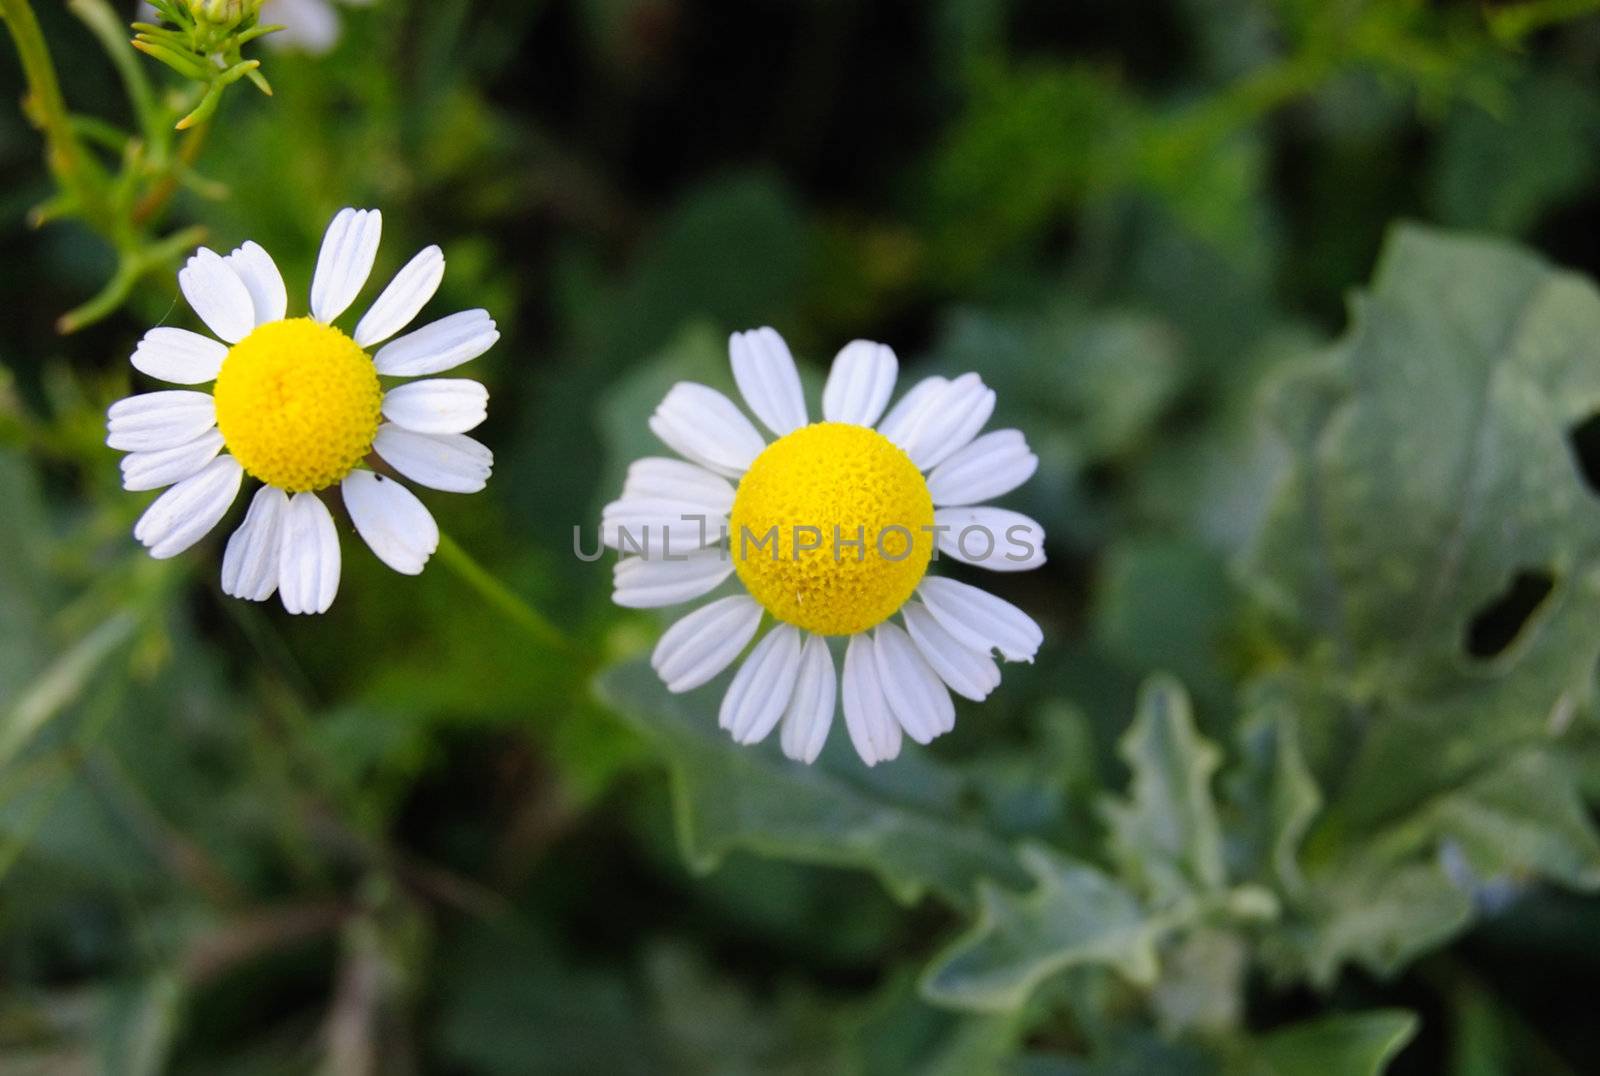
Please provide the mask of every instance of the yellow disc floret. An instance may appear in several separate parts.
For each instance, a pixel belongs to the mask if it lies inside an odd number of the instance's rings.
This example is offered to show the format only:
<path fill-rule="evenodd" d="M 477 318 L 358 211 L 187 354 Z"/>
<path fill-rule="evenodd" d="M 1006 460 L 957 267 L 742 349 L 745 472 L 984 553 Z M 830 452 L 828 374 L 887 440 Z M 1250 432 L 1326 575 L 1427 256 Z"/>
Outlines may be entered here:
<path fill-rule="evenodd" d="M 214 394 L 218 425 L 228 450 L 248 473 L 264 483 L 291 492 L 315 491 L 338 483 L 369 453 L 379 424 L 382 390 L 372 359 L 345 333 L 307 317 L 264 323 L 230 349 L 215 383 Z"/>
<path fill-rule="evenodd" d="M 826 421 L 797 429 L 768 446 L 755 460 L 739 484 L 730 519 L 731 552 L 738 575 L 751 595 L 778 619 L 824 635 L 855 634 L 890 617 L 909 598 L 924 575 L 933 550 L 933 505 L 925 480 L 905 452 L 873 429 Z"/>

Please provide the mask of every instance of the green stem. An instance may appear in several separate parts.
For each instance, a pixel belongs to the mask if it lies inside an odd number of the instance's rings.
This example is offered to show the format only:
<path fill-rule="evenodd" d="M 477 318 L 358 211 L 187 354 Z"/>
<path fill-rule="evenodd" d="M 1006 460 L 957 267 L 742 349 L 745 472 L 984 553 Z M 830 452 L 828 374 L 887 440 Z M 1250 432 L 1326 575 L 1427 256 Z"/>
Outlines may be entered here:
<path fill-rule="evenodd" d="M 437 557 L 467 585 L 543 647 L 569 655 L 579 654 L 578 648 L 564 633 L 528 603 L 500 582 L 448 536 L 441 534 Z"/>
<path fill-rule="evenodd" d="M 117 270 L 97 295 L 58 319 L 57 328 L 61 334 L 70 334 L 110 315 L 124 303 L 135 285 L 147 274 L 161 268 L 199 244 L 207 233 L 203 226 L 191 226 L 164 238 L 147 247 L 125 251 L 120 255 Z"/>
<path fill-rule="evenodd" d="M 72 11 L 92 32 L 115 67 L 126 91 L 146 140 L 151 142 L 157 151 L 157 161 L 163 158 L 160 140 L 169 134 L 170 120 L 163 120 L 163 112 L 127 35 L 127 25 L 105 0 L 70 0 L 69 5 Z"/>
<path fill-rule="evenodd" d="M 29 90 L 28 114 L 45 137 L 47 165 L 65 190 L 70 191 L 84 213 L 103 226 L 110 227 L 94 163 L 78 141 L 62 94 L 55 67 L 36 17 L 28 0 L 0 0 L 0 17 L 4 18 L 17 49 Z"/>

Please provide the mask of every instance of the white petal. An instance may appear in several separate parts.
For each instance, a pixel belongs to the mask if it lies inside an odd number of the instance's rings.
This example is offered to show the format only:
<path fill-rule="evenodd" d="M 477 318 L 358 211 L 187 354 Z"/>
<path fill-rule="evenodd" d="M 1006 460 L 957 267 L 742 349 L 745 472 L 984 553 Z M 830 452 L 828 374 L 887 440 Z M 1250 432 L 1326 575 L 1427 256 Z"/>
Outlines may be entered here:
<path fill-rule="evenodd" d="M 614 604 L 628 608 L 653 608 L 674 605 L 700 597 L 714 589 L 734 571 L 734 565 L 724 549 L 708 548 L 689 553 L 682 559 L 667 560 L 645 556 L 624 558 L 614 565 Z"/>
<path fill-rule="evenodd" d="M 228 352 L 226 345 L 200 334 L 174 327 L 159 327 L 148 331 L 138 345 L 130 361 L 135 368 L 148 376 L 171 383 L 189 385 L 214 381 Z"/>
<path fill-rule="evenodd" d="M 649 427 L 662 441 L 685 458 L 724 475 L 739 476 L 765 447 L 765 442 L 752 424 L 725 395 L 706 386 L 691 382 L 680 382 L 673 386 L 649 420 Z"/>
<path fill-rule="evenodd" d="M 208 393 L 184 390 L 165 390 L 133 396 L 116 402 L 109 408 L 107 446 L 122 451 L 156 451 L 188 444 L 215 426 L 216 420 L 213 397 Z"/>
<path fill-rule="evenodd" d="M 287 291 L 280 271 L 268 253 L 255 242 L 246 242 L 230 254 L 225 260 L 244 284 L 252 300 L 255 324 L 259 325 L 284 319 L 287 311 Z"/>
<path fill-rule="evenodd" d="M 446 316 L 387 343 L 374 355 L 374 364 L 380 374 L 399 377 L 414 377 L 437 373 L 454 368 L 480 356 L 496 343 L 500 336 L 495 323 L 486 310 L 473 309 Z"/>
<path fill-rule="evenodd" d="M 921 602 L 906 603 L 901 611 L 911 638 L 932 670 L 956 693 L 974 701 L 982 701 L 1000 684 L 1001 672 L 986 648 L 981 652 L 969 647 L 949 633 Z"/>
<path fill-rule="evenodd" d="M 320 55 L 329 51 L 338 41 L 340 28 L 339 18 L 329 0 L 271 0 L 271 4 L 262 15 L 267 21 L 284 26 L 284 30 L 265 36 L 264 43 L 267 47 L 288 50 L 297 49 L 313 55 Z"/>
<path fill-rule="evenodd" d="M 735 742 L 744 745 L 759 743 L 771 732 L 789 704 L 800 665 L 801 642 L 799 629 L 790 624 L 780 624 L 767 634 L 756 646 L 737 672 L 722 701 L 719 714 L 719 726 L 729 731 Z"/>
<path fill-rule="evenodd" d="M 469 437 L 460 434 L 438 435 L 417 433 L 387 422 L 379 428 L 373 444 L 374 451 L 398 472 L 423 486 L 449 492 L 472 493 L 483 490 L 492 471 L 493 454 L 487 447 Z"/>
<path fill-rule="evenodd" d="M 311 289 L 311 313 L 316 320 L 328 323 L 338 318 L 350 305 L 362 289 L 371 271 L 381 237 L 381 211 L 346 208 L 335 215 L 326 232 L 320 249 Z"/>
<path fill-rule="evenodd" d="M 843 707 L 848 731 L 859 756 L 869 766 L 898 757 L 901 746 L 901 727 L 889 710 L 880 682 L 873 639 L 868 634 L 859 634 L 851 637 L 847 647 L 842 680 Z"/>
<path fill-rule="evenodd" d="M 996 571 L 1021 571 L 1034 569 L 1045 563 L 1043 527 L 1030 517 L 1018 512 L 994 507 L 975 507 L 942 508 L 935 510 L 935 526 L 940 528 L 938 545 L 941 552 L 963 562 Z"/>
<path fill-rule="evenodd" d="M 893 350 L 886 345 L 864 340 L 856 340 L 846 345 L 835 357 L 823 394 L 823 412 L 825 420 L 871 427 L 882 415 L 895 386 L 898 370 L 898 362 Z"/>
<path fill-rule="evenodd" d="M 413 382 L 396 387 L 385 394 L 382 404 L 382 414 L 395 423 L 415 432 L 439 434 L 464 433 L 478 426 L 487 418 L 488 391 L 481 383 L 467 379 L 433 379 Z"/>
<path fill-rule="evenodd" d="M 980 504 L 1014 490 L 1031 478 L 1038 466 L 1038 457 L 1029 450 L 1022 432 L 1012 429 L 995 431 L 982 435 L 938 465 L 928 477 L 928 488 L 935 505 L 943 506 Z"/>
<path fill-rule="evenodd" d="M 249 291 L 234 269 L 217 253 L 207 248 L 200 248 L 179 272 L 180 288 L 197 315 L 223 342 L 236 343 L 250 333 L 256 324 L 254 304 Z"/>
<path fill-rule="evenodd" d="M 780 437 L 807 423 L 808 418 L 798 371 L 787 344 L 775 330 L 765 327 L 731 335 L 729 346 L 733 375 L 746 404 L 765 426 Z"/>
<path fill-rule="evenodd" d="M 702 685 L 723 671 L 747 645 L 759 626 L 762 615 L 762 607 L 748 596 L 736 595 L 718 600 L 690 613 L 675 623 L 663 634 L 652 655 L 652 664 L 670 692 L 681 693 Z"/>
<path fill-rule="evenodd" d="M 337 593 L 341 574 L 340 551 L 335 523 L 329 510 L 315 494 L 302 492 L 291 497 L 284 515 L 279 554 L 279 592 L 284 607 L 290 614 L 321 614 L 330 607 Z"/>
<path fill-rule="evenodd" d="M 977 373 L 968 373 L 952 381 L 923 408 L 914 428 L 905 433 L 905 442 L 900 442 L 920 470 L 929 470 L 972 441 L 992 415 L 995 403 L 995 393 L 985 385 Z"/>
<path fill-rule="evenodd" d="M 433 296 L 441 283 L 445 269 L 445 260 L 440 247 L 432 245 L 419 252 L 400 270 L 358 323 L 353 338 L 364 349 L 384 341 L 407 326 Z"/>
<path fill-rule="evenodd" d="M 727 527 L 727 518 L 706 512 L 703 506 L 690 502 L 648 498 L 626 497 L 606 505 L 602 512 L 602 540 L 607 547 L 656 559 L 680 556 L 720 540 Z"/>
<path fill-rule="evenodd" d="M 878 432 L 895 444 L 903 448 L 907 446 L 907 437 L 920 422 L 927 407 L 931 405 L 949 383 L 946 378 L 933 376 L 916 383 L 895 405 L 877 426 Z"/>
<path fill-rule="evenodd" d="M 838 683 L 830 650 L 824 637 L 812 634 L 807 637 L 803 648 L 794 692 L 783 718 L 780 742 L 784 754 L 791 759 L 809 764 L 815 761 L 827 740 L 834 714 L 838 690 Z"/>
<path fill-rule="evenodd" d="M 1043 640 L 1043 632 L 1035 621 L 1016 606 L 980 588 L 949 578 L 929 575 L 924 578 L 917 591 L 940 624 L 956 639 L 968 647 L 984 653 L 997 649 L 1007 660 L 1032 662 Z"/>
<path fill-rule="evenodd" d="M 229 539 L 223 558 L 221 576 L 223 593 L 245 600 L 265 602 L 277 589 L 283 526 L 289 503 L 288 495 L 275 487 L 263 486 L 255 493 L 244 521 Z"/>
<path fill-rule="evenodd" d="M 341 487 L 346 507 L 357 531 L 381 561 L 399 573 L 409 575 L 419 575 L 439 544 L 439 530 L 430 512 L 412 492 L 397 482 L 364 469 L 355 469 L 343 480 Z"/>
<path fill-rule="evenodd" d="M 145 491 L 159 489 L 182 481 L 199 472 L 220 452 L 223 446 L 223 439 L 219 431 L 212 429 L 189 443 L 164 450 L 129 453 L 120 462 L 124 489 L 131 491 Z"/>
<path fill-rule="evenodd" d="M 884 695 L 891 711 L 908 734 L 919 743 L 924 744 L 953 728 L 955 716 L 954 705 L 946 688 L 903 630 L 891 622 L 883 622 L 874 629 L 875 655 Z"/>
<path fill-rule="evenodd" d="M 623 487 L 623 498 L 634 497 L 686 501 L 702 506 L 708 515 L 724 516 L 731 512 L 736 490 L 727 480 L 695 464 L 681 460 L 658 457 L 646 457 L 634 461 L 629 467 Z"/>
<path fill-rule="evenodd" d="M 165 559 L 178 555 L 192 546 L 212 530 L 228 509 L 237 495 L 243 476 L 242 468 L 231 456 L 224 456 L 214 460 L 200 471 L 169 489 L 150 505 L 135 526 L 134 536 L 149 549 L 153 558 Z"/>

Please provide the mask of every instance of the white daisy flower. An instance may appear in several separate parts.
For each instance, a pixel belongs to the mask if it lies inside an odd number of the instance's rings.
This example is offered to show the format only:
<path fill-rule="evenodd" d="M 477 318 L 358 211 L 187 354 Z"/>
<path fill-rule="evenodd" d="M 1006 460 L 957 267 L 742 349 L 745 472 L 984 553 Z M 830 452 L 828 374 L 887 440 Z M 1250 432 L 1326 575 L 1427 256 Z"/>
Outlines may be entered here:
<path fill-rule="evenodd" d="M 740 744 L 756 744 L 781 725 L 781 748 L 789 758 L 812 763 L 827 740 L 840 693 L 850 740 L 868 766 L 897 757 L 904 733 L 923 744 L 954 727 L 952 693 L 981 702 L 1001 681 L 993 654 L 1030 663 L 1042 641 L 1041 628 L 1019 608 L 977 587 L 926 573 L 936 553 L 1000 572 L 1032 569 L 1044 563 L 1042 527 L 1028 516 L 982 503 L 1015 489 L 1032 476 L 1039 462 L 1018 430 L 981 433 L 996 398 L 976 374 L 921 380 L 886 413 L 899 367 L 890 347 L 858 340 L 838 352 L 822 397 L 823 421 L 811 424 L 798 373 L 786 343 L 772 328 L 734 334 L 729 343 L 733 374 L 746 405 L 776 438 L 770 444 L 728 396 L 687 381 L 673 386 L 650 420 L 651 430 L 683 459 L 645 458 L 630 465 L 621 497 L 602 511 L 603 541 L 626 555 L 616 563 L 614 602 L 632 608 L 661 607 L 699 599 L 736 574 L 743 593 L 714 600 L 678 620 L 661 637 L 651 662 L 670 692 L 699 688 L 732 664 L 758 634 L 766 612 L 778 622 L 752 649 L 721 700 L 720 723 Z M 837 679 L 830 637 L 846 637 L 842 679 Z"/>
<path fill-rule="evenodd" d="M 230 596 L 264 602 L 276 591 L 290 614 L 327 611 L 339 587 L 341 560 L 335 519 L 319 494 L 338 486 L 355 529 L 384 563 L 403 574 L 418 574 L 438 546 L 439 531 L 428 509 L 403 485 L 365 466 L 371 453 L 419 485 L 452 492 L 475 492 L 485 487 L 493 463 L 490 450 L 465 434 L 486 418 L 487 392 L 477 381 L 434 377 L 385 389 L 381 378 L 412 378 L 442 373 L 481 355 L 500 338 L 495 323 L 484 309 L 455 313 L 391 340 L 417 316 L 442 281 L 445 263 L 440 247 L 429 245 L 400 270 L 348 335 L 331 324 L 356 300 L 373 267 L 381 230 L 380 212 L 347 208 L 336 214 L 324 237 L 312 281 L 309 317 L 287 317 L 286 286 L 271 257 L 251 241 L 224 257 L 202 247 L 179 273 L 180 288 L 199 317 L 222 342 L 178 327 L 155 327 L 140 341 L 130 362 L 153 379 L 197 388 L 151 392 L 123 399 L 109 408 L 107 444 L 129 454 L 120 462 L 126 490 L 167 489 L 140 518 L 133 533 L 158 560 L 173 557 L 195 544 L 217 525 L 237 497 L 246 474 L 262 483 L 224 553 L 221 584 Z"/>

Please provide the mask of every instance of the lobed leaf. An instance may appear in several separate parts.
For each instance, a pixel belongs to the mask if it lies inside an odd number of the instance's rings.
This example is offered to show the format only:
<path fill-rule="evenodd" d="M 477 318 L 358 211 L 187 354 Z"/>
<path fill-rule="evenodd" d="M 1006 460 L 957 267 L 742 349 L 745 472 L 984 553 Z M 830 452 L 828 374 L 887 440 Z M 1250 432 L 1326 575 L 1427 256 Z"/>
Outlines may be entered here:
<path fill-rule="evenodd" d="M 671 769 L 677 822 L 685 857 L 696 872 L 711 872 L 729 852 L 739 849 L 796 861 L 864 869 L 876 874 L 895 898 L 910 904 L 929 891 L 958 906 L 971 904 L 977 883 L 987 877 L 1014 884 L 1027 877 L 1006 845 L 957 811 L 960 782 L 947 772 L 908 753 L 884 770 L 867 772 L 851 754 L 835 772 L 828 753 L 813 767 L 784 760 L 772 742 L 759 749 L 737 746 L 716 723 L 714 685 L 688 696 L 671 696 L 645 661 L 614 667 L 600 678 L 598 689 L 602 701 L 653 742 Z M 834 747 L 844 738 L 842 724 L 833 731 Z"/>
<path fill-rule="evenodd" d="M 1032 890 L 1022 896 L 985 883 L 975 925 L 932 961 L 921 983 L 924 995 L 936 1003 L 981 1011 L 1002 1012 L 1020 1008 L 1044 979 L 1071 967 L 1093 965 L 1113 968 L 1135 983 L 1151 986 L 1157 977 L 1156 942 L 1163 927 L 1145 914 L 1134 894 L 1096 867 L 1058 855 L 1039 845 L 1024 845 L 1019 854 L 1036 881 Z"/>
<path fill-rule="evenodd" d="M 1131 793 L 1127 802 L 1107 801 L 1102 808 L 1110 829 L 1110 850 L 1123 872 L 1158 906 L 1168 905 L 1192 893 L 1217 890 L 1225 883 L 1221 829 L 1209 784 L 1220 762 L 1220 752 L 1197 733 L 1187 693 L 1179 683 L 1167 677 L 1154 677 L 1142 688 L 1134 721 L 1120 743 L 1120 753 L 1132 771 Z"/>

